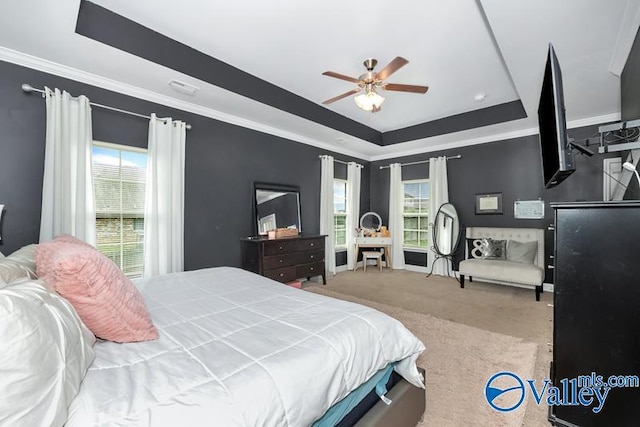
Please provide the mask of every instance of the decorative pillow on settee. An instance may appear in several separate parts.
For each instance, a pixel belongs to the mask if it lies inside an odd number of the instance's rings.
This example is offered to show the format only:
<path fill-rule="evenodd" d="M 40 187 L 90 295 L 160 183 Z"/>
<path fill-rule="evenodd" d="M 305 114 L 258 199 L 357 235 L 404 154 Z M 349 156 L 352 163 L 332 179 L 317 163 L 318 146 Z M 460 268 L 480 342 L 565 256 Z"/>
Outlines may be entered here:
<path fill-rule="evenodd" d="M 481 255 L 480 258 L 485 259 L 504 260 L 507 258 L 506 253 L 506 240 L 495 240 L 488 238 L 482 238 L 480 244 Z"/>
<path fill-rule="evenodd" d="M 521 242 L 510 240 L 507 243 L 507 260 L 517 262 L 525 263 L 530 264 L 534 264 L 535 258 L 537 253 L 538 247 L 537 248 L 538 242 L 537 241 Z"/>
<path fill-rule="evenodd" d="M 141 294 L 115 263 L 91 246 L 83 242 L 79 243 L 66 237 L 62 239 L 57 238 L 49 242 L 40 243 L 36 251 L 38 272 L 42 279 L 70 302 L 89 329 L 99 338 L 116 342 L 132 342 L 153 340 L 158 338 L 158 332 L 153 324 Z"/>
<path fill-rule="evenodd" d="M 2 393 L 0 400 L 0 426 L 61 426 L 67 421 L 67 408 L 77 393 L 87 370 L 94 358 L 93 345 L 95 337 L 81 321 L 69 302 L 41 282 L 25 278 L 0 289 L 0 389 Z"/>

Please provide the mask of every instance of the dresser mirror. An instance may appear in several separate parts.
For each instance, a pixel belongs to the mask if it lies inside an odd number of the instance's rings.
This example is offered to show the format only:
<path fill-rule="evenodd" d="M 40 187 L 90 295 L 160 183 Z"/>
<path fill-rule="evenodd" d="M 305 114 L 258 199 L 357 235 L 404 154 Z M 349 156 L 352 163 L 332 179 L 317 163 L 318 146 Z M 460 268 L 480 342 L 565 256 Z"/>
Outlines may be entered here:
<path fill-rule="evenodd" d="M 256 220 L 254 224 L 256 233 L 262 235 L 267 234 L 268 232 L 277 228 L 296 228 L 300 234 L 301 230 L 300 209 L 300 196 L 299 187 L 291 185 L 264 183 L 256 182 L 254 185 L 254 207 Z"/>
<path fill-rule="evenodd" d="M 460 227 L 458 215 L 454 206 L 450 203 L 445 203 L 439 208 L 434 221 L 432 231 L 433 249 L 439 257 L 449 258 L 456 252 L 460 237 Z"/>

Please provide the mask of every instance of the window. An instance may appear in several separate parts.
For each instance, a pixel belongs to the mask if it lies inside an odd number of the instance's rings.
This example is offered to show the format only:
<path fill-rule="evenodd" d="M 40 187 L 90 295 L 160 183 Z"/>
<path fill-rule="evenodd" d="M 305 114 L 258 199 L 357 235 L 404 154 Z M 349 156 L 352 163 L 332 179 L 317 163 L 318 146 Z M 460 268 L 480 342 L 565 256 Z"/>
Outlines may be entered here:
<path fill-rule="evenodd" d="M 429 184 L 428 180 L 403 181 L 404 193 L 403 216 L 404 229 L 403 232 L 403 244 L 405 248 L 414 248 L 427 249 L 429 244 L 429 231 L 428 227 L 429 219 L 428 211 L 429 203 Z"/>
<path fill-rule="evenodd" d="M 348 181 L 339 179 L 334 179 L 334 221 L 335 243 L 335 249 L 342 249 L 346 248 L 346 240 L 347 200 L 346 190 Z"/>
<path fill-rule="evenodd" d="M 144 254 L 144 210 L 147 154 L 146 150 L 106 143 L 94 142 L 92 156 L 96 218 L 97 249 L 115 262 L 128 277 L 142 276 Z"/>

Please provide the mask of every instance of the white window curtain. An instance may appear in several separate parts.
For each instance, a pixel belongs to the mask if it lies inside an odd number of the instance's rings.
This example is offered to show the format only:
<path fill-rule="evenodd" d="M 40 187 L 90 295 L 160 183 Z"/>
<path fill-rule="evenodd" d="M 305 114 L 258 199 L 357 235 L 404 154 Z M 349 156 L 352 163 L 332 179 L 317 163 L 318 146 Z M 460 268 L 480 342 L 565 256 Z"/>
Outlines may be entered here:
<path fill-rule="evenodd" d="M 91 110 L 88 98 L 83 95 L 75 98 L 65 91 L 61 93 L 59 89 L 51 90 L 45 86 L 46 113 L 45 160 L 44 169 L 40 237 L 41 242 L 50 240 L 58 234 L 70 234 L 94 246 L 96 245 L 95 206 L 93 186 L 91 154 L 92 150 L 92 133 Z"/>
<path fill-rule="evenodd" d="M 359 226 L 360 210 L 361 169 L 361 166 L 354 162 L 349 162 L 347 166 L 347 191 L 346 195 L 347 199 L 346 239 L 347 251 L 347 269 L 352 271 L 355 267 L 354 257 L 355 243 L 355 229 Z"/>
<path fill-rule="evenodd" d="M 321 174 L 320 209 L 320 233 L 327 236 L 325 243 L 325 263 L 326 275 L 329 279 L 336 273 L 335 256 L 335 241 L 334 218 L 334 196 L 333 192 L 334 172 L 334 160 L 332 156 L 321 156 Z"/>
<path fill-rule="evenodd" d="M 405 269 L 405 261 L 403 245 L 403 237 L 404 221 L 403 217 L 404 201 L 404 189 L 402 179 L 401 163 L 390 164 L 390 185 L 389 208 L 389 229 L 391 233 L 392 241 L 392 263 L 393 269 Z"/>
<path fill-rule="evenodd" d="M 152 114 L 150 120 L 147 159 L 147 177 L 145 199 L 144 234 L 144 278 L 163 274 L 184 271 L 184 181 L 186 126 L 184 122 L 165 118 L 161 119 Z"/>
<path fill-rule="evenodd" d="M 441 205 L 449 201 L 448 189 L 447 166 L 447 158 L 442 156 L 437 158 L 430 158 L 429 163 L 429 187 L 430 191 L 429 204 L 429 230 L 430 234 L 429 238 L 433 239 L 433 224 L 436 215 Z M 436 255 L 433 251 L 429 251 L 427 263 L 429 268 L 433 274 L 440 275 L 447 275 L 451 268 L 451 262 L 444 258 L 440 258 L 436 261 Z M 440 233 L 440 235 L 445 236 L 445 233 Z"/>

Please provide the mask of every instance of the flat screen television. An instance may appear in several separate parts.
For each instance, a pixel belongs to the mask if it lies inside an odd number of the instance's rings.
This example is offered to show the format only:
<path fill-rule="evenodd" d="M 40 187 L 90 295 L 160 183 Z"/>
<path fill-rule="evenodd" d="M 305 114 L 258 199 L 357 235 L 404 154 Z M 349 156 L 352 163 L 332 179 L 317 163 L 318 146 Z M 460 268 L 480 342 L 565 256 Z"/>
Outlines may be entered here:
<path fill-rule="evenodd" d="M 567 135 L 561 69 L 553 47 L 550 43 L 539 104 L 538 114 L 540 149 L 542 161 L 544 184 L 546 188 L 551 188 L 559 184 L 576 170 L 572 152 Z"/>

